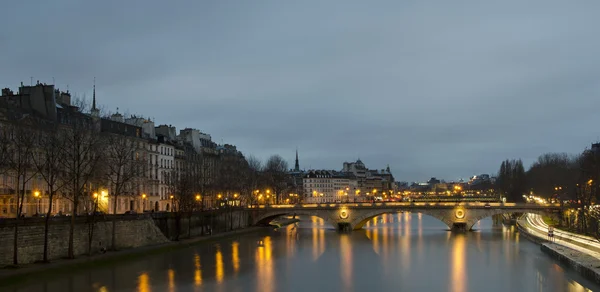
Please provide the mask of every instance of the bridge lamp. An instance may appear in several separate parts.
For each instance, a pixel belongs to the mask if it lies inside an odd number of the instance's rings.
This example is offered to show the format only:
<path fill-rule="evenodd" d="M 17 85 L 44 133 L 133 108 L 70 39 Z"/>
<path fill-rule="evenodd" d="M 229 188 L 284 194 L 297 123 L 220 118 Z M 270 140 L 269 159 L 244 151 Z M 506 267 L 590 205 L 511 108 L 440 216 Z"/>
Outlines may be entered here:
<path fill-rule="evenodd" d="M 340 219 L 347 219 L 349 216 L 349 211 L 345 207 L 340 209 L 339 214 Z"/>

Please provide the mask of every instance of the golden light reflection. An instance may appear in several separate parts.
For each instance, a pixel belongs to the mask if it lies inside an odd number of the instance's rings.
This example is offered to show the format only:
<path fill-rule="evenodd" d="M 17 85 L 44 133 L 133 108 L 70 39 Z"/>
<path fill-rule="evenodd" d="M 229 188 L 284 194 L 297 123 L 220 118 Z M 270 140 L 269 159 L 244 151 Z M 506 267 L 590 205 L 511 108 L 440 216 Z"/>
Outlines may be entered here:
<path fill-rule="evenodd" d="M 215 269 L 216 269 L 215 273 L 215 277 L 218 283 L 222 283 L 224 276 L 224 269 L 223 256 L 219 246 L 217 246 L 217 249 L 215 257 Z"/>
<path fill-rule="evenodd" d="M 422 224 L 422 213 L 418 213 L 418 238 L 421 239 L 422 235 L 422 229 L 423 231 Z"/>
<path fill-rule="evenodd" d="M 378 228 L 376 228 L 372 230 L 372 238 L 373 247 L 374 251 L 378 254 L 380 254 L 380 250 L 378 234 L 379 231 Z"/>
<path fill-rule="evenodd" d="M 240 261 L 239 256 L 239 243 L 236 241 L 235 240 L 232 244 L 232 262 L 235 274 L 236 272 L 236 275 L 239 270 Z"/>
<path fill-rule="evenodd" d="M 411 227 L 409 219 L 406 212 L 404 216 L 403 225 L 404 233 L 401 240 L 399 240 L 399 249 L 401 253 L 402 263 L 403 270 L 407 272 L 411 270 Z"/>
<path fill-rule="evenodd" d="M 389 231 L 389 227 L 387 225 L 382 227 L 382 238 L 383 254 L 384 258 L 387 258 L 388 254 L 388 250 L 389 246 L 388 247 L 388 242 L 389 234 L 388 236 Z M 386 260 L 387 261 L 383 261 L 386 272 L 387 270 L 387 264 L 390 262 Z M 386 215 L 384 215 L 384 218 L 388 216 Z"/>
<path fill-rule="evenodd" d="M 466 265 L 466 237 L 463 235 L 455 235 L 454 240 L 452 254 L 452 259 L 450 263 L 451 267 L 450 268 L 452 274 L 451 277 L 452 284 L 451 285 L 451 291 L 466 291 L 467 288 L 465 284 L 467 282 Z"/>
<path fill-rule="evenodd" d="M 286 228 L 287 232 L 286 243 L 287 249 L 286 249 L 288 258 L 292 258 L 295 255 L 296 251 L 296 225 L 291 224 Z"/>
<path fill-rule="evenodd" d="M 263 241 L 263 245 L 257 247 L 255 258 L 257 265 L 257 283 L 258 287 L 257 291 L 271 292 L 273 290 L 274 272 L 272 258 L 272 242 L 270 236 L 266 236 Z"/>
<path fill-rule="evenodd" d="M 108 292 L 108 290 L 106 286 L 101 286 L 103 287 L 100 287 L 98 291 L 101 292 Z"/>
<path fill-rule="evenodd" d="M 141 292 L 150 292 L 151 290 L 149 282 L 149 277 L 147 273 L 148 272 L 144 272 L 138 276 L 138 291 Z"/>
<path fill-rule="evenodd" d="M 346 234 L 340 236 L 340 253 L 342 272 L 342 281 L 345 288 L 343 291 L 351 291 L 353 286 L 353 282 L 352 271 L 353 268 L 352 263 L 352 249 L 350 236 Z"/>
<path fill-rule="evenodd" d="M 200 257 L 198 253 L 195 253 L 194 256 L 194 268 L 195 266 L 194 281 L 195 285 L 198 286 L 202 285 L 202 277 L 201 270 Z"/>
<path fill-rule="evenodd" d="M 174 270 L 170 268 L 168 271 L 168 279 L 169 285 L 168 283 L 169 290 L 170 292 L 174 292 L 175 290 L 175 272 Z"/>
<path fill-rule="evenodd" d="M 313 260 L 315 261 L 324 253 L 325 247 L 325 230 L 319 227 L 324 220 L 320 218 L 313 217 L 313 218 L 317 218 L 313 220 L 312 236 L 313 235 L 312 241 L 313 245 Z"/>

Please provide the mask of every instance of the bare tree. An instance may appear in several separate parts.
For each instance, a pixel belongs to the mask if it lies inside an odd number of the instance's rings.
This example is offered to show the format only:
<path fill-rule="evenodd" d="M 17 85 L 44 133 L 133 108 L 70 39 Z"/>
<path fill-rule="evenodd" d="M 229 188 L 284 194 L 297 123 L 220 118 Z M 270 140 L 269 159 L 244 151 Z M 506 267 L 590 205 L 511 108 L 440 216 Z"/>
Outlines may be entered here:
<path fill-rule="evenodd" d="M 538 157 L 537 161 L 533 163 L 527 173 L 527 180 L 529 187 L 538 195 L 548 198 L 554 196 L 566 195 L 569 192 L 574 190 L 573 186 L 576 184 L 577 177 L 576 162 L 574 158 L 564 153 L 547 153 Z"/>
<path fill-rule="evenodd" d="M 9 143 L 7 149 L 10 154 L 8 156 L 8 172 L 12 175 L 16 188 L 15 196 L 16 206 L 16 216 L 14 232 L 14 243 L 13 264 L 18 266 L 18 228 L 21 216 L 24 216 L 23 209 L 26 191 L 26 185 L 36 174 L 32 161 L 32 155 L 35 143 L 35 139 L 31 132 L 35 126 L 30 119 L 25 118 L 16 122 L 8 127 L 8 133 Z"/>
<path fill-rule="evenodd" d="M 68 254 L 68 258 L 74 258 L 74 249 L 73 244 L 74 234 L 75 218 L 78 212 L 79 205 L 85 195 L 91 196 L 90 191 L 90 185 L 97 169 L 100 165 L 102 144 L 98 131 L 95 129 L 94 122 L 78 112 L 74 112 L 70 118 L 70 125 L 60 131 L 61 138 L 64 143 L 62 154 L 61 166 L 63 177 L 62 179 L 66 182 L 66 197 L 72 201 L 72 213 L 71 224 L 69 233 Z"/>
<path fill-rule="evenodd" d="M 576 199 L 579 205 L 578 228 L 581 232 L 590 233 L 590 223 L 596 226 L 595 217 L 590 214 L 590 208 L 593 204 L 600 196 L 600 151 L 596 149 L 586 149 L 579 157 L 578 162 L 580 173 L 577 186 Z M 591 233 L 595 234 L 596 232 L 592 231 Z"/>
<path fill-rule="evenodd" d="M 39 130 L 37 133 L 37 142 L 35 146 L 36 151 L 33 156 L 33 162 L 37 171 L 46 184 L 48 199 L 48 208 L 46 212 L 44 231 L 44 242 L 43 261 L 48 263 L 48 240 L 49 222 L 52 211 L 52 203 L 56 195 L 64 187 L 65 182 L 60 179 L 61 169 L 62 150 L 65 146 L 59 136 L 57 128 L 54 127 L 46 130 Z"/>
<path fill-rule="evenodd" d="M 247 158 L 248 172 L 249 177 L 248 182 L 250 189 L 252 193 L 250 199 L 250 204 L 257 203 L 257 196 L 260 191 L 256 192 L 260 187 L 262 179 L 262 163 L 259 159 L 254 156 L 250 156 Z"/>
<path fill-rule="evenodd" d="M 267 161 L 264 168 L 264 172 L 269 185 L 273 188 L 275 199 L 275 204 L 278 204 L 281 196 L 287 187 L 287 178 L 288 164 L 281 156 L 277 155 L 272 155 Z"/>
<path fill-rule="evenodd" d="M 193 210 L 194 206 L 193 182 L 189 173 L 185 172 L 182 166 L 177 165 L 174 169 L 169 172 L 167 176 L 167 184 L 173 197 L 171 209 L 174 211 L 176 228 L 174 240 L 178 240 L 181 232 L 181 220 L 183 213 Z"/>
<path fill-rule="evenodd" d="M 124 196 L 134 196 L 136 188 L 135 184 L 141 177 L 145 177 L 143 170 L 145 169 L 145 160 L 142 154 L 142 150 L 136 138 L 113 134 L 106 134 L 106 140 L 105 153 L 106 179 L 109 183 L 111 187 L 111 196 L 113 200 L 113 214 L 117 213 L 119 197 Z M 116 249 L 116 217 L 113 216 L 112 225 L 112 241 L 111 245 L 113 250 Z"/>

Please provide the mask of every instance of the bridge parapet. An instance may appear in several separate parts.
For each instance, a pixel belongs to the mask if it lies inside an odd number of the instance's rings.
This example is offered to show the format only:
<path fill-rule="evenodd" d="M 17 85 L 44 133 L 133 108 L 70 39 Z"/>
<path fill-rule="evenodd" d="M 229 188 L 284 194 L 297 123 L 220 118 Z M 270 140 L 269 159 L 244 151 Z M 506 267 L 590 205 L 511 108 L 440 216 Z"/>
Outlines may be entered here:
<path fill-rule="evenodd" d="M 338 229 L 361 229 L 366 222 L 372 218 L 387 213 L 394 213 L 404 211 L 422 213 L 436 218 L 443 222 L 452 230 L 471 230 L 472 226 L 482 219 L 494 215 L 510 213 L 522 213 L 553 214 L 560 210 L 560 204 L 533 204 L 501 203 L 455 202 L 377 202 L 373 203 L 349 203 L 345 204 L 335 203 L 284 205 L 262 205 L 249 207 L 252 211 L 254 224 L 261 224 L 269 221 L 276 217 L 284 215 L 306 215 L 320 217 Z"/>

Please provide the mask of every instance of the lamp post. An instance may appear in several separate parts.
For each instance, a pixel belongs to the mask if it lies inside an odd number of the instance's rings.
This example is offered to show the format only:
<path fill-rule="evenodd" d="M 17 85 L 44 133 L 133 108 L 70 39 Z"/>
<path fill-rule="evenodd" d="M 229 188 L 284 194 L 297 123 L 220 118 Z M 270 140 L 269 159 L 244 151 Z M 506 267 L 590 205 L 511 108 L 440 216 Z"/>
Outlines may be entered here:
<path fill-rule="evenodd" d="M 198 193 L 195 198 L 196 201 L 198 206 L 198 209 L 201 210 L 200 205 L 200 203 L 201 197 Z"/>
<path fill-rule="evenodd" d="M 99 197 L 97 193 L 93 193 L 94 202 L 93 211 L 91 212 L 96 212 L 96 210 L 98 205 L 98 201 Z"/>
<path fill-rule="evenodd" d="M 175 211 L 174 210 L 174 196 L 172 195 L 170 196 L 171 202 L 171 212 Z"/>
<path fill-rule="evenodd" d="M 34 193 L 34 197 L 38 199 L 38 201 L 36 209 L 36 215 L 40 214 L 39 213 L 40 204 L 41 198 L 40 193 L 39 191 L 35 191 Z"/>
<path fill-rule="evenodd" d="M 147 198 L 146 194 L 142 194 L 142 213 L 146 212 L 145 211 L 145 203 Z"/>

